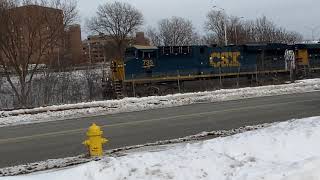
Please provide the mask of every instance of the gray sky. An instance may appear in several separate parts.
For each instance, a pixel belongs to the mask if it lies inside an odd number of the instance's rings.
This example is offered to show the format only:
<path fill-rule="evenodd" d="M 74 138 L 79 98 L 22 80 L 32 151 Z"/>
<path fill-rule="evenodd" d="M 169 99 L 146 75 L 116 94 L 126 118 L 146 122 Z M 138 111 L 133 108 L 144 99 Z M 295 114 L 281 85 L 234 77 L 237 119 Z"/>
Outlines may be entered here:
<path fill-rule="evenodd" d="M 311 29 L 315 29 L 315 37 L 320 38 L 320 0 L 118 0 L 130 3 L 143 13 L 145 21 L 144 26 L 150 25 L 155 26 L 160 19 L 175 16 L 183 17 L 191 20 L 200 33 L 204 32 L 203 28 L 207 13 L 213 6 L 217 6 L 226 10 L 229 15 L 241 16 L 247 19 L 254 19 L 263 15 L 265 15 L 278 25 L 284 27 L 289 30 L 293 30 L 302 33 L 306 39 L 311 39 Z M 113 0 L 79 0 L 79 6 L 81 18 L 83 20 L 95 14 L 98 5 L 108 2 L 115 1 Z"/>

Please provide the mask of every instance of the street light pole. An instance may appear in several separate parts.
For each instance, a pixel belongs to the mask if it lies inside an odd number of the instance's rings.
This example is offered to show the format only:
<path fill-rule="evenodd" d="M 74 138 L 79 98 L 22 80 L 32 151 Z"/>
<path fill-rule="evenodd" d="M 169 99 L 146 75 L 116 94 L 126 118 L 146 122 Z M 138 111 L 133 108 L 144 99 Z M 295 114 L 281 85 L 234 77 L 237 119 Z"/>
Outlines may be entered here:
<path fill-rule="evenodd" d="M 224 36 L 225 46 L 229 45 L 228 44 L 227 31 L 227 21 L 224 17 Z M 225 9 L 217 7 L 218 6 L 213 6 L 213 8 L 218 8 L 218 9 L 219 14 L 222 10 L 225 14 Z"/>
<path fill-rule="evenodd" d="M 224 35 L 225 41 L 225 46 L 229 45 L 228 44 L 227 33 L 227 29 L 226 20 L 224 23 L 224 33 L 225 37 Z"/>
<path fill-rule="evenodd" d="M 228 44 L 227 29 L 227 19 L 224 18 L 224 32 L 225 46 L 229 45 Z M 225 11 L 226 10 L 222 8 L 218 8 L 225 13 L 226 15 Z"/>

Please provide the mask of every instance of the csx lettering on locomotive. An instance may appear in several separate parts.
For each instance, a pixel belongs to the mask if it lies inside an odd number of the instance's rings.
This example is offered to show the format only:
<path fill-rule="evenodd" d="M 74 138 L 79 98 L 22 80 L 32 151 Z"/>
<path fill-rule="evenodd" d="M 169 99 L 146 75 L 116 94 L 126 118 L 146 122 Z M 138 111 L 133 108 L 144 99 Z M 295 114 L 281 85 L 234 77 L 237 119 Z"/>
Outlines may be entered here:
<path fill-rule="evenodd" d="M 210 58 L 209 62 L 210 66 L 215 67 L 239 67 L 240 65 L 239 60 L 240 56 L 240 52 L 213 52 L 210 57 Z"/>

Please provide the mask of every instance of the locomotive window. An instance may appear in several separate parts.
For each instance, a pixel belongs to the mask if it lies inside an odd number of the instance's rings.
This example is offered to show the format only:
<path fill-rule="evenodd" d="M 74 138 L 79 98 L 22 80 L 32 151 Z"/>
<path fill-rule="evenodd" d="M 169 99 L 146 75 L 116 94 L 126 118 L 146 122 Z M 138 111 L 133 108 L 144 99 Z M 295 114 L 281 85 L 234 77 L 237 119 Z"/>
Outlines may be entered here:
<path fill-rule="evenodd" d="M 138 53 L 138 57 L 139 59 L 143 59 L 144 57 L 144 52 L 143 52 L 139 50 Z"/>
<path fill-rule="evenodd" d="M 178 54 L 180 53 L 180 47 L 173 47 L 173 54 L 177 55 Z"/>
<path fill-rule="evenodd" d="M 156 58 L 156 53 L 154 52 L 150 52 L 146 53 L 146 54 L 145 58 L 149 59 L 153 59 Z"/>
<path fill-rule="evenodd" d="M 200 54 L 204 54 L 205 50 L 204 47 L 201 47 L 200 50 Z"/>
<path fill-rule="evenodd" d="M 182 54 L 188 55 L 186 54 L 191 54 L 192 51 L 190 47 L 188 46 L 184 47 L 182 47 Z"/>
<path fill-rule="evenodd" d="M 163 47 L 162 50 L 162 55 L 169 55 L 171 52 L 171 48 L 169 47 Z"/>
<path fill-rule="evenodd" d="M 155 51 L 151 52 L 147 52 L 141 51 L 139 49 L 138 54 L 138 58 L 141 59 L 152 59 L 156 58 L 156 52 Z"/>

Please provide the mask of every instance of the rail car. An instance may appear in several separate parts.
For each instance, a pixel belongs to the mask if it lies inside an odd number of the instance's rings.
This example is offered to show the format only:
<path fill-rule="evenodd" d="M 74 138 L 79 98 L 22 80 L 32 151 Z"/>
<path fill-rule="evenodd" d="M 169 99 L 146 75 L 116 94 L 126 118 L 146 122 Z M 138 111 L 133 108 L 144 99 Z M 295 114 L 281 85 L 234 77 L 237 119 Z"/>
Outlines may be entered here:
<path fill-rule="evenodd" d="M 106 92 L 106 98 L 121 98 L 124 96 L 137 96 L 160 95 L 181 92 L 208 90 L 224 87 L 235 86 L 246 86 L 263 82 L 273 81 L 279 79 L 287 80 L 294 63 L 295 74 L 302 76 L 309 76 L 311 73 L 316 72 L 320 69 L 320 44 L 298 44 L 294 45 L 280 44 L 247 44 L 249 45 L 229 46 L 163 46 L 159 47 L 147 46 L 133 46 L 126 49 L 125 55 L 123 60 L 116 60 L 112 61 L 111 66 L 112 76 L 108 80 L 104 80 L 104 88 Z M 291 62 L 286 57 L 287 52 L 291 52 Z"/>

